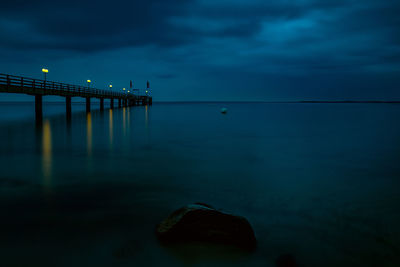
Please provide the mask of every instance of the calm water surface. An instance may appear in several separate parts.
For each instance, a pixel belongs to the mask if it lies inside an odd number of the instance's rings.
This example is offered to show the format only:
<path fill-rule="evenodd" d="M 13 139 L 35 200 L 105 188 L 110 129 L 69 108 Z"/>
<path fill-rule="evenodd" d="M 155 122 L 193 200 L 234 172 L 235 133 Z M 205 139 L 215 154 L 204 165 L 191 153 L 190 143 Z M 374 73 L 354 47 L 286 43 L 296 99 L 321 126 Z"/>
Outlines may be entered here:
<path fill-rule="evenodd" d="M 33 103 L 0 103 L 0 266 L 275 266 L 274 260 L 281 254 L 292 253 L 302 266 L 400 266 L 400 104 L 321 104 L 157 103 L 148 107 L 134 107 L 85 113 L 83 104 L 73 104 L 72 123 L 66 124 L 63 104 L 47 103 L 42 127 L 35 129 Z M 195 245 L 184 247 L 162 247 L 154 236 L 154 226 L 173 210 L 192 202 L 204 202 L 226 211 L 247 217 L 256 232 L 259 247 L 253 254 L 244 254 L 230 248 Z M 222 115 L 219 111 L 221 107 L 228 107 L 228 114 Z"/>

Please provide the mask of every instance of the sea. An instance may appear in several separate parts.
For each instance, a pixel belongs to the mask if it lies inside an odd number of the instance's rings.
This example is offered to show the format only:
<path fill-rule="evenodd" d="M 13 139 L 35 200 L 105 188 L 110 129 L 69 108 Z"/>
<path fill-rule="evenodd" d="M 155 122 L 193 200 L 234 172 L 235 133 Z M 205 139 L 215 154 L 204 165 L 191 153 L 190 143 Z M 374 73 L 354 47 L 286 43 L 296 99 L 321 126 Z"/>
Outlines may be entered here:
<path fill-rule="evenodd" d="M 300 267 L 363 266 L 400 266 L 400 105 L 377 103 L 307 103 L 155 102 L 151 105 L 100 110 L 93 101 L 91 113 L 85 113 L 85 103 L 73 103 L 71 121 L 66 120 L 65 103 L 43 102 L 43 124 L 35 124 L 34 102 L 0 102 L 0 266 L 208 266 L 277 266 L 276 259 L 283 255 L 291 255 Z M 258 246 L 254 252 L 245 252 L 233 247 L 200 243 L 171 245 L 159 244 L 155 234 L 155 227 L 173 211 L 196 202 L 206 203 L 220 210 L 247 218 L 254 230 Z M 226 114 L 221 113 L 222 108 L 228 109 Z"/>

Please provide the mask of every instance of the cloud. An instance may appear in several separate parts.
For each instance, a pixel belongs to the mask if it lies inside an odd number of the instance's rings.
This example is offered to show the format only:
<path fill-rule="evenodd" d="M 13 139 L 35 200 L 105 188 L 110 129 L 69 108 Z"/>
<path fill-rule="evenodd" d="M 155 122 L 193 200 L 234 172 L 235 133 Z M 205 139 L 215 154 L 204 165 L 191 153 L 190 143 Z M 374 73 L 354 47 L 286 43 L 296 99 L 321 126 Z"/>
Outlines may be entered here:
<path fill-rule="evenodd" d="M 63 0 L 59 1 L 21 1 L 9 2 L 0 12 L 2 19 L 0 23 L 0 32 L 3 36 L 0 45 L 4 47 L 13 47 L 25 49 L 56 49 L 65 50 L 70 49 L 84 52 L 101 50 L 129 46 L 141 46 L 146 45 L 169 46 L 184 43 L 184 38 L 173 33 L 180 30 L 168 22 L 168 17 L 181 15 L 190 1 L 178 0 L 165 1 L 161 0 L 137 1 L 98 1 L 94 3 L 90 1 Z M 12 24 L 27 25 L 26 29 L 10 32 L 10 28 Z"/>

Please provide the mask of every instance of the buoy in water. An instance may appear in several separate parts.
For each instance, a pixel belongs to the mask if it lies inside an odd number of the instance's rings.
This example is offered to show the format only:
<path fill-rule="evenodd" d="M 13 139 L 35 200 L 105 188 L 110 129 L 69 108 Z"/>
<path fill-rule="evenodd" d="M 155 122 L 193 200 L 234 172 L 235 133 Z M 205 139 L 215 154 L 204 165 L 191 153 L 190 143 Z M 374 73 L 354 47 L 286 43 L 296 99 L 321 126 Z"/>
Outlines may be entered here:
<path fill-rule="evenodd" d="M 227 112 L 227 108 L 221 108 L 221 112 L 222 114 L 226 114 Z"/>

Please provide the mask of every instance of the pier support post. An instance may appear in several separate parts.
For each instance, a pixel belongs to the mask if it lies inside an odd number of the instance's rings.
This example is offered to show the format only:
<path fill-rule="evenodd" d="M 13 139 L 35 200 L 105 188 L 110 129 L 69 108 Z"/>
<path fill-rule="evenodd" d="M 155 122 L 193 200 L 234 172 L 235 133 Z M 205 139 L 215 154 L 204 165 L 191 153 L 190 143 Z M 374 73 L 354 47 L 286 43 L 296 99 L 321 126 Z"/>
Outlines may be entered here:
<path fill-rule="evenodd" d="M 71 114 L 72 116 L 71 107 L 71 96 L 66 96 L 66 114 L 67 122 L 71 120 Z"/>
<path fill-rule="evenodd" d="M 100 111 L 104 111 L 104 98 L 100 98 Z"/>
<path fill-rule="evenodd" d="M 110 108 L 113 109 L 114 107 L 114 100 L 112 97 L 110 100 Z"/>
<path fill-rule="evenodd" d="M 149 97 L 148 100 L 149 105 L 152 105 L 152 97 Z"/>
<path fill-rule="evenodd" d="M 35 95 L 35 114 L 36 126 L 41 126 L 43 121 L 42 101 L 42 95 Z"/>
<path fill-rule="evenodd" d="M 90 108 L 91 108 L 90 104 L 92 104 L 90 102 L 90 100 L 91 102 L 90 97 L 86 97 L 86 113 L 90 113 Z"/>
<path fill-rule="evenodd" d="M 122 106 L 122 101 L 119 97 L 118 102 L 118 107 L 121 108 Z"/>

